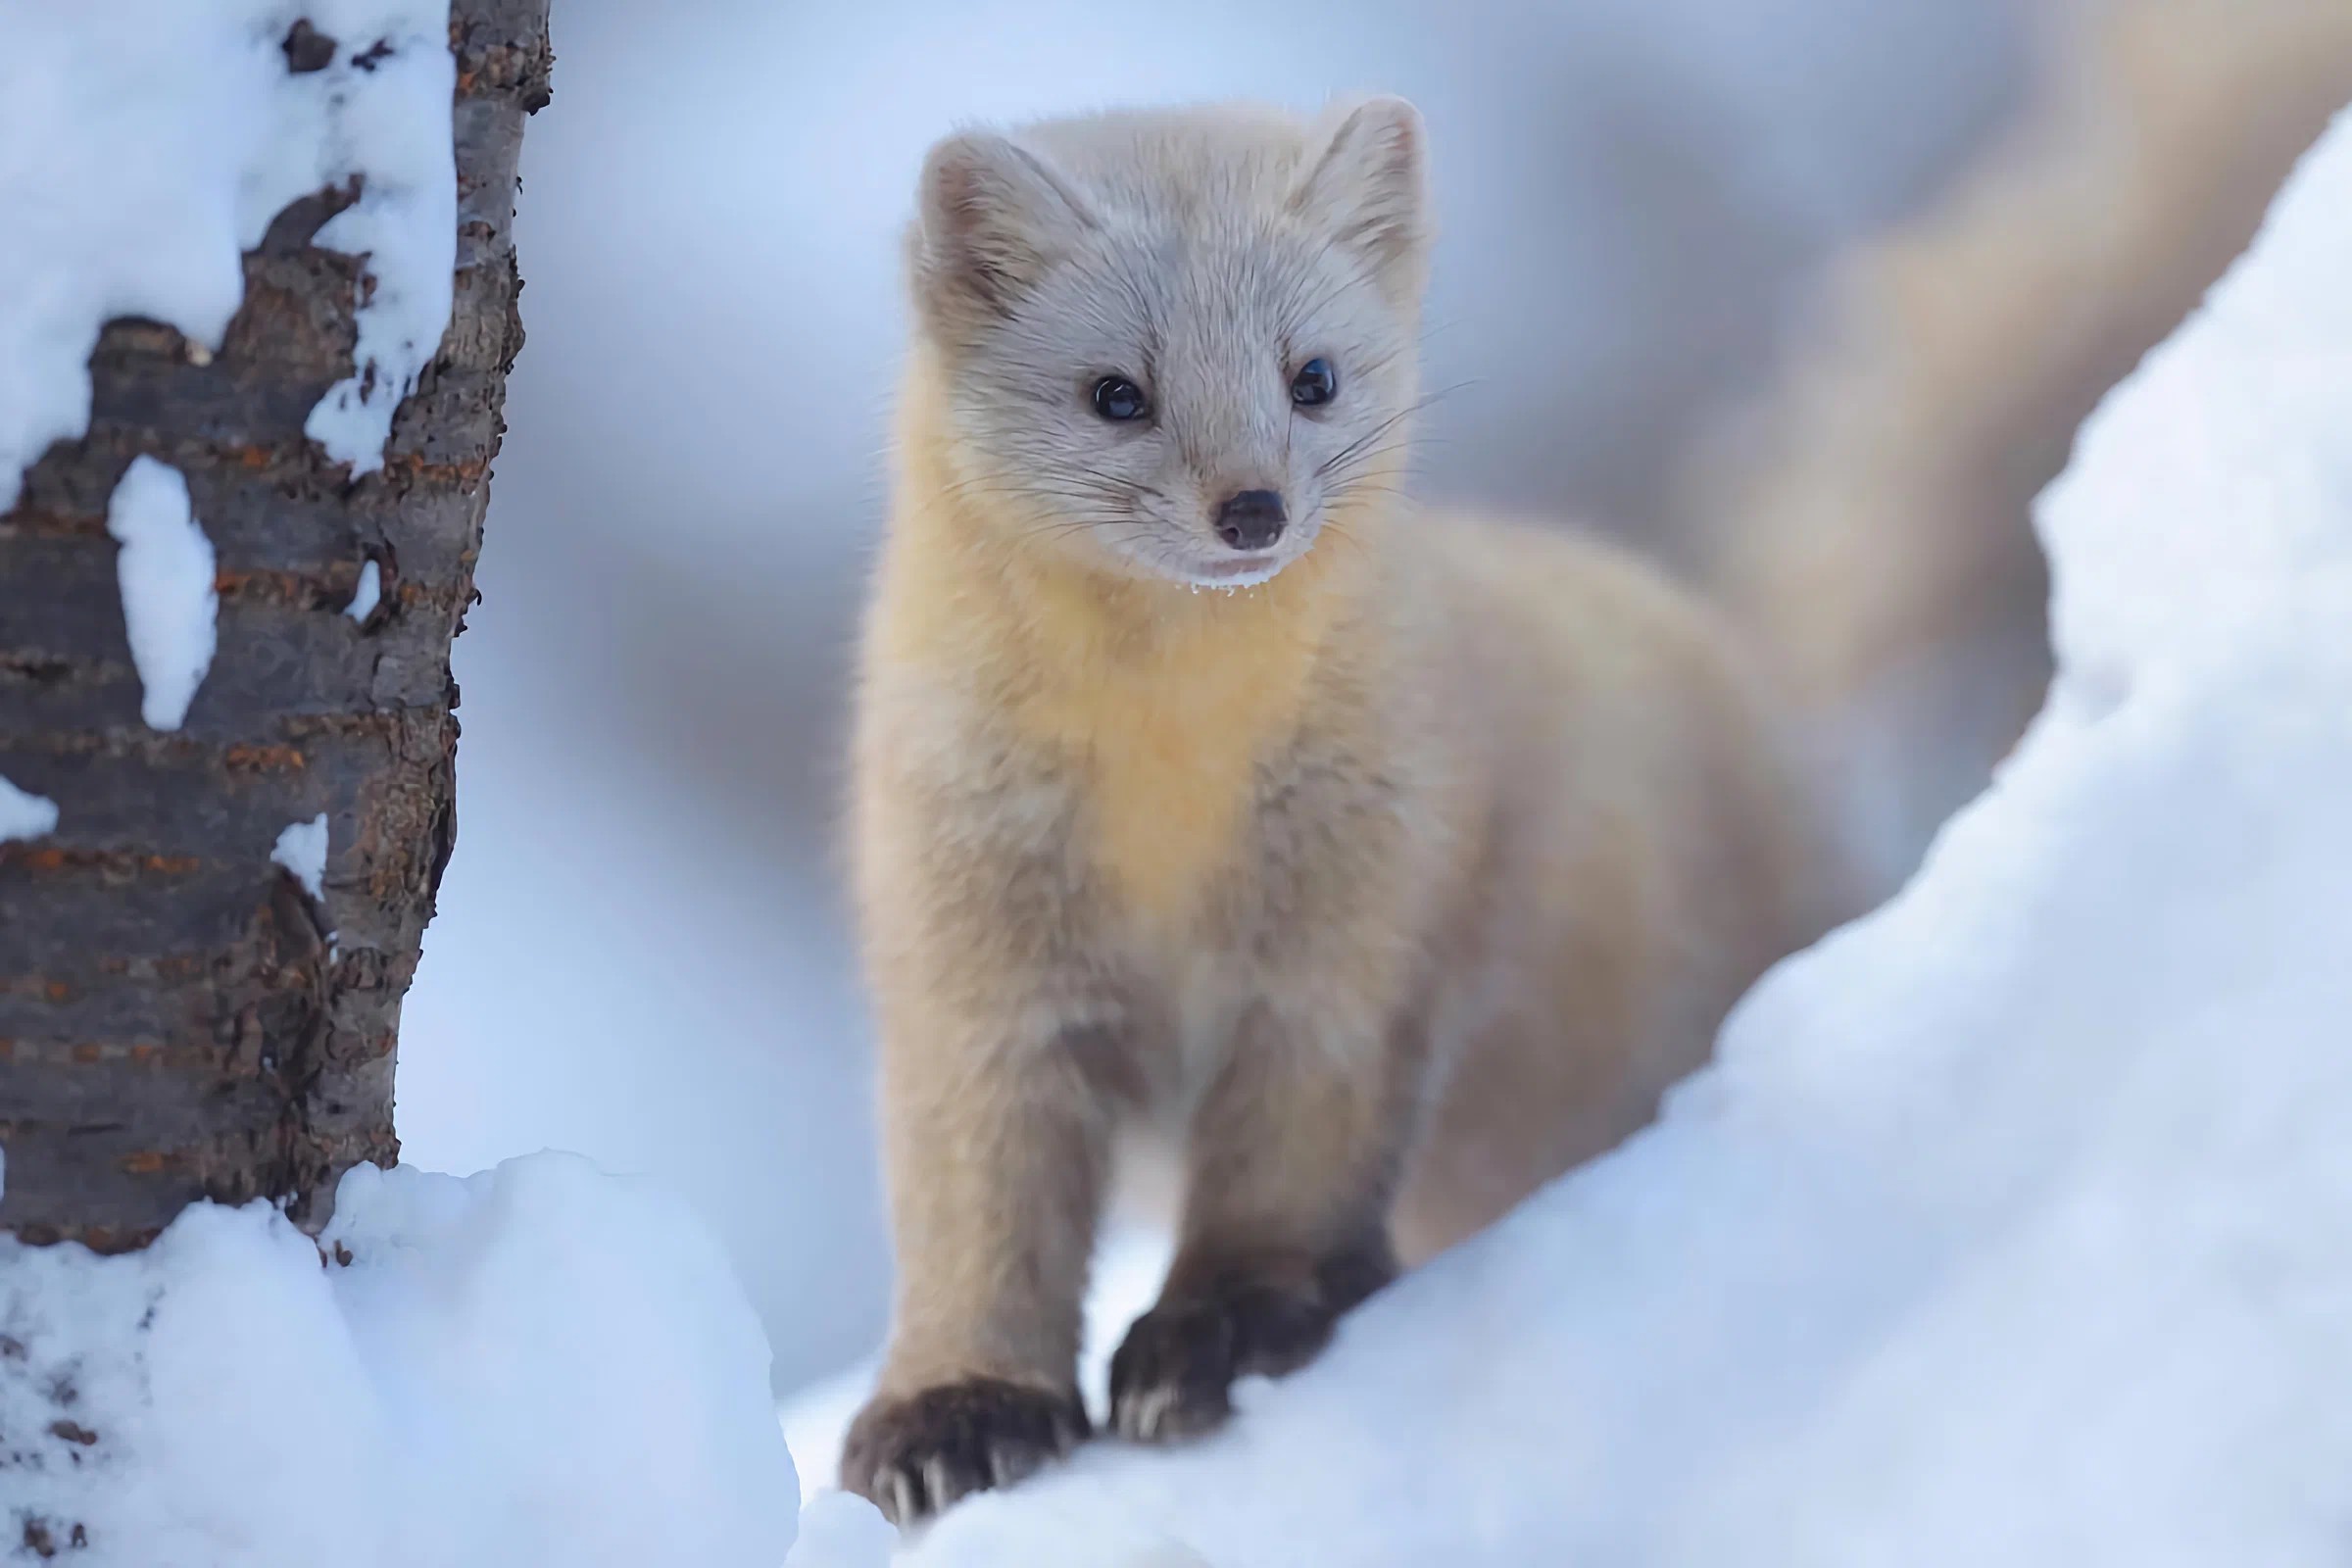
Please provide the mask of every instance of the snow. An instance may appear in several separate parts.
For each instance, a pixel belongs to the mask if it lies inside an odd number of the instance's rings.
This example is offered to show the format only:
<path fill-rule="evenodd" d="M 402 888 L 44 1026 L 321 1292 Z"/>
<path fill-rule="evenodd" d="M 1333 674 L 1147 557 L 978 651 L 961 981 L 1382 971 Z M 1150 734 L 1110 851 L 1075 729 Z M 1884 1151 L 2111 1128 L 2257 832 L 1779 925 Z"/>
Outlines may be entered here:
<path fill-rule="evenodd" d="M 210 358 L 242 298 L 241 253 L 257 245 L 273 216 L 298 197 L 363 175 L 359 202 L 322 227 L 318 243 L 367 257 L 374 288 L 359 311 L 354 371 L 312 410 L 306 432 L 357 474 L 379 466 L 394 409 L 437 347 L 451 309 L 456 211 L 446 0 L 313 0 L 298 11 L 276 0 L 85 0 L 74 6 L 10 5 L 0 10 L 0 147 L 43 149 L 0 164 L 0 513 L 14 506 L 24 471 L 51 442 L 80 436 L 89 417 L 88 357 L 107 319 L 137 315 L 176 326 Z M 281 45 L 297 14 L 339 45 L 326 69 L 295 75 Z"/>
<path fill-rule="evenodd" d="M 58 808 L 50 799 L 24 791 L 4 777 L 0 777 L 0 843 L 37 838 L 54 831 L 59 818 Z"/>
<path fill-rule="evenodd" d="M 178 730 L 215 655 L 217 603 L 214 549 L 192 512 L 186 480 L 175 468 L 144 455 L 133 460 L 110 499 L 107 532 L 120 543 L 118 574 L 129 651 L 142 684 L 142 716 L 150 728 Z"/>
<path fill-rule="evenodd" d="M 381 598 L 381 580 L 379 564 L 370 559 L 363 564 L 352 600 L 345 609 L 344 614 L 354 622 L 363 623 L 373 613 Z"/>
<path fill-rule="evenodd" d="M 1775 969 L 1733 1016 L 1715 1065 L 1676 1092 L 1658 1125 L 1366 1305 L 1321 1361 L 1287 1381 L 1245 1386 L 1235 1427 L 1193 1449 L 1147 1453 L 1101 1442 L 1038 1483 L 955 1508 L 903 1560 L 962 1568 L 1146 1563 L 1183 1547 L 1215 1564 L 2340 1564 L 2352 1499 L 2352 1074 L 2341 1022 L 2352 1010 L 2352 113 L 2290 182 L 2255 249 L 2184 328 L 2101 408 L 2036 516 L 2054 564 L 2058 678 L 2048 707 L 1988 792 L 1946 827 L 1915 880 L 1892 904 Z"/>
<path fill-rule="evenodd" d="M 367 257 L 375 287 L 358 316 L 354 374 L 325 393 L 306 421 L 305 432 L 357 475 L 380 468 L 394 412 L 438 347 L 452 311 L 456 250 L 457 201 L 451 112 L 456 67 L 448 47 L 447 0 L 349 0 L 341 7 L 312 7 L 313 23 L 347 40 L 343 60 L 380 40 L 393 52 L 361 72 L 367 85 L 353 92 L 349 64 L 290 81 L 308 85 L 305 120 L 323 128 L 313 188 L 360 172 L 366 176 L 358 202 L 323 224 L 315 241 L 322 247 Z M 281 135 L 279 146 L 301 142 Z"/>
<path fill-rule="evenodd" d="M 898 1539 L 897 1532 L 872 1504 L 853 1494 L 826 1489 L 805 1501 L 798 1522 L 799 1536 L 785 1568 L 887 1568 Z"/>
<path fill-rule="evenodd" d="M 314 901 L 320 899 L 325 860 L 328 847 L 326 814 L 322 811 L 313 819 L 288 825 L 275 841 L 271 860 L 291 873 Z"/>
<path fill-rule="evenodd" d="M 260 1568 L 650 1564 L 775 1568 L 794 1542 L 796 1481 L 768 1402 L 766 1343 L 716 1242 L 690 1210 L 645 1185 L 603 1175 L 578 1157 L 542 1153 L 468 1179 L 361 1166 L 342 1181 L 332 1224 L 316 1246 L 267 1205 L 193 1205 L 145 1252 L 101 1258 L 74 1245 L 28 1249 L 0 1236 L 0 1540 L 48 1540 L 85 1568 L 216 1564 Z M 835 1506 L 823 1521 L 829 1539 L 857 1549 L 857 1522 Z M 860 1568 L 850 1554 L 817 1568 Z"/>

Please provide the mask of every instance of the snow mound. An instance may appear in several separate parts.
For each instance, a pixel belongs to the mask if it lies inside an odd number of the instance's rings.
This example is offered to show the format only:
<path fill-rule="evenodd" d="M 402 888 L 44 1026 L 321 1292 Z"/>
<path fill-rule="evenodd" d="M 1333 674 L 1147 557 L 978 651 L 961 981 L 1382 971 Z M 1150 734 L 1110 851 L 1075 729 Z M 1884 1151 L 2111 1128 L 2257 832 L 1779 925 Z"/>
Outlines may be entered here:
<path fill-rule="evenodd" d="M 2054 563 L 2058 680 L 2047 709 L 1988 792 L 1945 828 L 1915 882 L 1890 906 L 1777 968 L 1732 1017 L 1715 1065 L 1677 1092 L 1658 1125 L 1366 1306 L 1320 1362 L 1284 1383 L 1247 1386 L 1231 1430 L 1186 1451 L 1140 1453 L 1100 1442 L 1056 1474 L 952 1510 L 903 1561 L 1052 1568 L 1199 1559 L 1222 1568 L 1299 1564 L 1967 1565 L 2340 1565 L 2352 1505 L 2352 114 L 2290 181 L 2252 254 L 2093 419 L 2037 519 Z"/>
<path fill-rule="evenodd" d="M 95 1568 L 218 1564 L 248 1568 L 693 1564 L 723 1568 L 776 1568 L 793 1543 L 798 1487 L 767 1397 L 767 1345 L 719 1248 L 694 1214 L 642 1185 L 604 1176 L 573 1155 L 539 1154 L 468 1179 L 359 1166 L 339 1186 L 334 1223 L 316 1246 L 267 1205 L 193 1205 L 144 1252 L 101 1258 L 72 1244 L 37 1250 L 0 1239 L 0 1541 Z"/>
<path fill-rule="evenodd" d="M 142 716 L 150 728 L 178 730 L 217 651 L 216 558 L 211 542 L 194 516 L 185 478 L 173 467 L 145 456 L 132 460 L 110 499 L 107 528 L 119 545 L 118 577 L 128 647 L 142 685 Z"/>
<path fill-rule="evenodd" d="M 456 69 L 447 42 L 447 0 L 313 0 L 298 9 L 274 0 L 76 0 L 75 4 L 0 6 L 0 148 L 42 150 L 0 161 L 0 513 L 14 506 L 24 470 L 51 442 L 82 434 L 90 412 L 88 358 L 107 319 L 133 315 L 169 323 L 213 350 L 242 299 L 241 253 L 256 246 L 275 215 L 296 198 L 361 177 L 359 201 L 323 225 L 316 243 L 369 259 L 352 375 L 328 391 L 311 414 L 305 431 L 357 474 L 379 467 L 394 410 L 437 349 L 451 313 L 457 215 L 451 110 Z M 322 59 L 310 59 L 289 32 L 298 16 L 334 48 Z"/>

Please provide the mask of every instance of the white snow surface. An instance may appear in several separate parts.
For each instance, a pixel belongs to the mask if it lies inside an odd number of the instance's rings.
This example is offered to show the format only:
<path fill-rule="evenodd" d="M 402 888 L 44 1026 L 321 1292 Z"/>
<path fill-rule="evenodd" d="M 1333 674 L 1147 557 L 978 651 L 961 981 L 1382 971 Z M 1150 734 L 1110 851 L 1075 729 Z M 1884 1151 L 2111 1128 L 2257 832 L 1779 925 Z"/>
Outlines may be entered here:
<path fill-rule="evenodd" d="M 193 514 L 186 481 L 177 469 L 145 455 L 132 461 L 109 501 L 108 531 L 120 544 L 118 577 L 130 656 L 142 684 L 142 715 L 147 725 L 160 730 L 178 730 L 215 655 L 217 643 L 214 547 Z"/>
<path fill-rule="evenodd" d="M 345 615 L 355 622 L 365 622 L 377 607 L 381 597 L 381 576 L 378 563 L 369 559 L 363 564 L 352 600 L 344 611 Z"/>
<path fill-rule="evenodd" d="M 22 789 L 6 778 L 0 776 L 0 843 L 40 837 L 54 831 L 59 818 L 58 808 L 52 800 Z"/>
<path fill-rule="evenodd" d="M 0 1236 L 0 1531 L 12 1546 L 37 1529 L 76 1568 L 513 1568 L 518 1564 L 777 1568 L 793 1544 L 798 1488 L 767 1398 L 767 1344 L 717 1244 L 693 1212 L 642 1184 L 604 1175 L 574 1156 L 541 1153 L 468 1179 L 361 1166 L 341 1182 L 333 1223 L 316 1246 L 268 1205 L 193 1205 L 146 1251 L 103 1259 L 74 1245 L 30 1249 Z M 826 1525 L 854 1549 L 855 1520 Z M 817 1568 L 860 1568 L 855 1555 Z"/>
<path fill-rule="evenodd" d="M 362 176 L 360 200 L 321 228 L 318 244 L 367 257 L 374 288 L 359 312 L 354 372 L 314 408 L 305 430 L 357 474 L 379 467 L 393 411 L 438 345 L 450 315 L 455 258 L 456 200 L 446 0 L 78 0 L 73 4 L 0 3 L 0 146 L 28 154 L 0 159 L 0 513 L 14 505 L 24 470 L 52 441 L 79 436 L 89 416 L 88 358 L 106 319 L 134 315 L 167 322 L 213 351 L 242 298 L 241 253 L 257 245 L 274 215 L 298 197 Z M 281 44 L 298 17 L 339 45 L 326 69 L 294 75 Z"/>
<path fill-rule="evenodd" d="M 1364 1307 L 1322 1360 L 1283 1383 L 1246 1386 L 1229 1432 L 1185 1451 L 1144 1453 L 1102 1442 L 1037 1483 L 955 1508 L 902 1559 L 944 1568 L 1055 1568 L 1199 1559 L 1222 1568 L 1299 1564 L 1966 1565 L 2341 1565 L 2352 1541 L 2352 114 L 2299 171 L 2257 244 L 2186 326 L 2099 410 L 2037 514 L 2054 565 L 2058 679 L 2048 707 L 1988 792 L 1948 825 L 1917 878 L 1892 904 L 1777 968 L 1732 1017 L 1716 1064 L 1675 1094 L 1659 1124 Z"/>
<path fill-rule="evenodd" d="M 899 1535 L 873 1505 L 853 1494 L 825 1489 L 807 1498 L 798 1521 L 799 1535 L 785 1568 L 888 1568 Z"/>
<path fill-rule="evenodd" d="M 310 820 L 291 824 L 279 834 L 272 851 L 272 861 L 292 873 L 313 900 L 321 899 L 323 874 L 328 846 L 327 821 L 324 811 Z"/>

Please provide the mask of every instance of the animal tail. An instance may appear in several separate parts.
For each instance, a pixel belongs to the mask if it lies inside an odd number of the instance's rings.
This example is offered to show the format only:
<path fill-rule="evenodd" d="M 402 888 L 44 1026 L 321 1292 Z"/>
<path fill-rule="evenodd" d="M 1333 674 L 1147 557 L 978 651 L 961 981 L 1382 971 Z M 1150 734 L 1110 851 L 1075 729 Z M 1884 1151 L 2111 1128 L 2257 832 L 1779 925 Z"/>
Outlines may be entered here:
<path fill-rule="evenodd" d="M 1982 786 L 2037 708 L 2047 681 L 2046 572 L 2029 520 L 2032 499 L 2064 466 L 2077 426 L 2145 352 L 2168 335 L 2249 240 L 2279 181 L 2352 93 L 2352 0 L 2090 0 L 2048 12 L 2040 80 L 2018 118 L 1930 210 L 1862 246 L 1839 266 L 1793 368 L 1694 462 L 1684 505 L 1704 532 L 1717 595 L 1762 643 L 1794 695 L 1808 751 L 1833 771 L 1830 797 L 1874 898 L 1907 875 L 1939 822 Z"/>

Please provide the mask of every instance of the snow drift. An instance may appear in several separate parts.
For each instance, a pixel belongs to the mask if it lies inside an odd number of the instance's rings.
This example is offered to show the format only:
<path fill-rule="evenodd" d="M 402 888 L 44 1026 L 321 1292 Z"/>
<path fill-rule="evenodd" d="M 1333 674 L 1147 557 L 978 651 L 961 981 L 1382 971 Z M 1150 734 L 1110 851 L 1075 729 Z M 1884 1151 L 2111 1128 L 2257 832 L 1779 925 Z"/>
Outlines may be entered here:
<path fill-rule="evenodd" d="M 1592 1564 L 2340 1564 L 2352 1510 L 2352 114 L 2296 173 L 2249 259 L 2094 417 L 2036 517 L 2053 562 L 2058 677 L 2047 708 L 1987 793 L 1946 827 L 1915 881 L 1893 904 L 1776 969 L 1727 1025 L 1717 1065 L 1681 1088 L 1653 1129 L 1366 1306 L 1321 1362 L 1283 1384 L 1246 1388 L 1231 1431 L 1186 1452 L 1141 1454 L 1102 1443 L 1035 1485 L 956 1508 L 905 1558 L 933 1566 Z"/>
<path fill-rule="evenodd" d="M 469 1179 L 361 1166 L 343 1179 L 331 1227 L 316 1245 L 267 1205 L 192 1205 L 145 1252 L 101 1258 L 75 1244 L 34 1250 L 0 1236 L 0 1543 L 89 1568 L 497 1568 L 671 1563 L 775 1568 L 792 1543 L 798 1491 L 768 1397 L 766 1342 L 715 1240 L 690 1210 L 644 1186 L 600 1175 L 576 1156 L 537 1155 Z"/>

